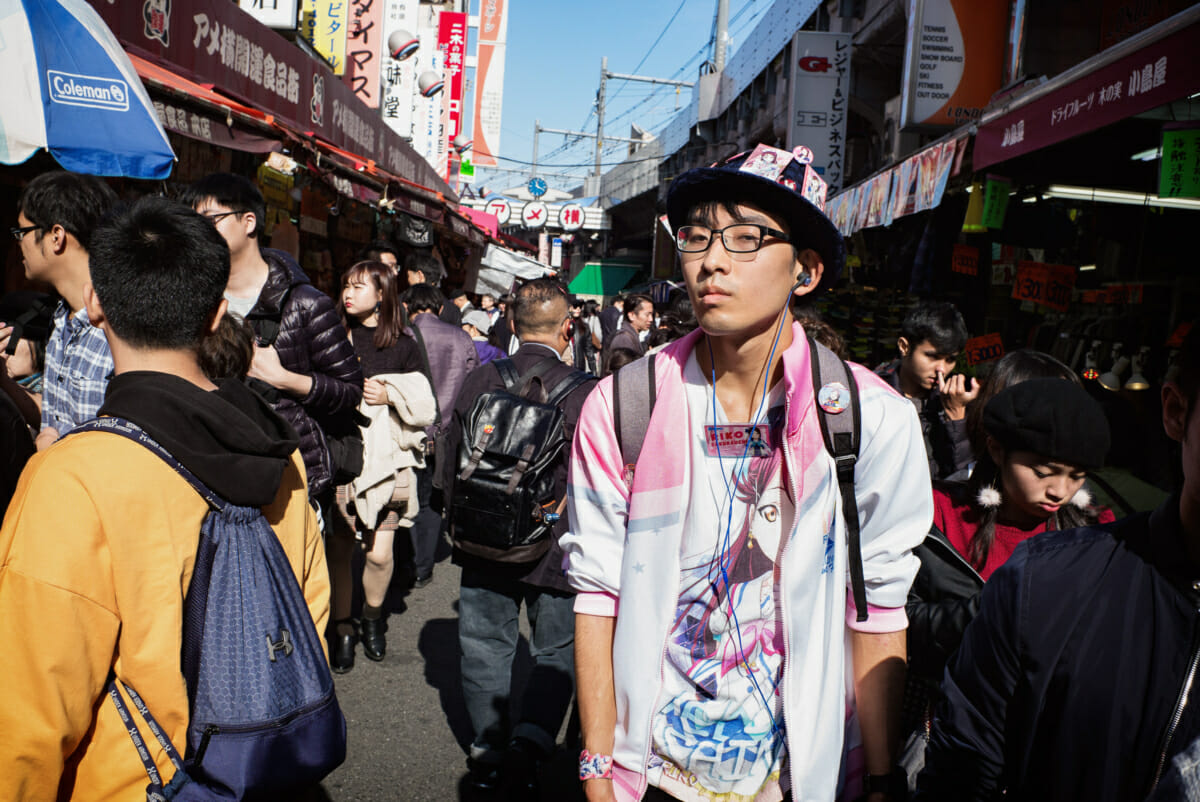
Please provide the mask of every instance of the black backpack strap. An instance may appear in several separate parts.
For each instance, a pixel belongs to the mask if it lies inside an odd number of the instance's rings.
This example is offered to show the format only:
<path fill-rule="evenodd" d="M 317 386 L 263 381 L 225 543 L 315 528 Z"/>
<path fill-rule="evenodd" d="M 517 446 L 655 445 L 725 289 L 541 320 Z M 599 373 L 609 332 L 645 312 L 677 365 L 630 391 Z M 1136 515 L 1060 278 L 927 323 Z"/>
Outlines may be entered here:
<path fill-rule="evenodd" d="M 552 390 L 548 391 L 547 404 L 558 406 L 577 388 L 594 377 L 590 374 L 580 370 L 574 370 L 560 381 Z"/>
<path fill-rule="evenodd" d="M 656 400 L 656 377 L 655 366 L 656 354 L 651 354 L 647 358 L 635 361 L 613 373 L 613 408 L 614 428 L 620 448 L 626 475 L 630 475 L 640 456 Z"/>
<path fill-rule="evenodd" d="M 212 491 L 164 448 L 149 436 L 145 431 L 135 424 L 123 418 L 112 416 L 105 416 L 88 421 L 72 429 L 68 434 L 73 435 L 90 431 L 102 431 L 120 435 L 141 445 L 152 452 L 166 463 L 196 490 L 214 510 L 223 509 L 227 503 Z"/>
<path fill-rule="evenodd" d="M 861 434 L 861 412 L 858 387 L 848 364 L 830 350 L 809 336 L 810 360 L 812 367 L 814 400 L 825 446 L 834 459 L 847 529 L 848 559 L 852 591 L 859 623 L 868 620 L 864 572 L 861 550 L 860 523 L 855 490 L 855 468 L 859 453 Z M 842 384 L 850 394 L 849 409 L 835 413 L 822 406 L 819 396 L 823 388 L 834 383 Z"/>

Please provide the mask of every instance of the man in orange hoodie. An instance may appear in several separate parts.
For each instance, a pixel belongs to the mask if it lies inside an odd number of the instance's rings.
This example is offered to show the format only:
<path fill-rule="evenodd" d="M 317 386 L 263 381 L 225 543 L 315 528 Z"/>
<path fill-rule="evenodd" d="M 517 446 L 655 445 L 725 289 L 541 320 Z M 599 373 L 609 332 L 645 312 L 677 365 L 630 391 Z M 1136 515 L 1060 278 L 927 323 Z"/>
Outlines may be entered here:
<path fill-rule="evenodd" d="M 207 503 L 171 467 L 143 446 L 113 433 L 92 431 L 66 437 L 28 462 L 0 533 L 0 674 L 8 689 L 0 711 L 0 800 L 144 800 L 148 774 L 115 707 L 103 699 L 109 675 L 138 690 L 173 744 L 186 743 L 188 695 L 180 665 L 183 604 Z M 318 631 L 323 631 L 329 611 L 329 583 L 315 514 L 307 499 L 306 481 L 295 432 L 260 398 L 235 379 L 216 386 L 200 370 L 195 352 L 200 341 L 214 331 L 227 305 L 222 296 L 229 272 L 229 248 L 214 226 L 189 208 L 163 198 L 146 198 L 95 232 L 92 243 L 91 278 L 83 294 L 90 322 L 103 330 L 112 350 L 115 372 L 99 414 L 120 416 L 137 424 L 215 492 L 234 504 L 260 507 L 277 535 L 298 579 Z M 163 777 L 170 778 L 175 770 L 154 738 L 145 745 Z"/>

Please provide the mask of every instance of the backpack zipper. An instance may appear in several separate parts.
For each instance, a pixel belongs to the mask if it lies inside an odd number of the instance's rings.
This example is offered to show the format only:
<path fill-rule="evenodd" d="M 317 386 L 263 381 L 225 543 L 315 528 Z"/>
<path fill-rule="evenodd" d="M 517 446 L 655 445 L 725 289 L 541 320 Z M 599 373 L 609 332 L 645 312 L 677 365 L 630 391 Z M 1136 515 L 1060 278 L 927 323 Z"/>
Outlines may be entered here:
<path fill-rule="evenodd" d="M 1157 785 L 1161 777 L 1165 765 L 1168 748 L 1181 719 L 1189 700 L 1190 691 L 1200 664 L 1200 629 L 1196 629 L 1193 634 L 1189 663 L 1170 719 L 1162 739 L 1153 780 L 1150 788 L 1151 792 Z"/>
<path fill-rule="evenodd" d="M 212 736 L 221 733 L 231 733 L 246 732 L 278 728 L 285 726 L 297 718 L 329 704 L 334 701 L 334 697 L 330 696 L 279 718 L 270 721 L 247 725 L 232 725 L 222 726 L 214 724 L 207 725 L 204 730 L 194 758 L 194 765 L 200 765 Z"/>

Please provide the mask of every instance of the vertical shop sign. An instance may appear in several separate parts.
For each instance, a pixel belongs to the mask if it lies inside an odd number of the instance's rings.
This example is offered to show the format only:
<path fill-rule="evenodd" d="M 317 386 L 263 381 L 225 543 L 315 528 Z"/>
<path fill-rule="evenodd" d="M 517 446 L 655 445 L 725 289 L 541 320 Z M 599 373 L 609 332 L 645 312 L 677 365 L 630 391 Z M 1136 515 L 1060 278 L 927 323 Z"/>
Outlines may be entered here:
<path fill-rule="evenodd" d="M 349 29 L 347 35 L 345 81 L 360 101 L 370 108 L 380 108 L 380 69 L 381 51 L 379 43 L 383 33 L 383 9 L 381 0 L 350 0 Z"/>
<path fill-rule="evenodd" d="M 999 229 L 1003 228 L 1010 196 L 1011 183 L 1009 179 L 988 175 L 983 187 L 984 197 L 981 224 L 984 229 Z"/>
<path fill-rule="evenodd" d="M 1200 198 L 1200 127 L 1187 129 L 1164 130 L 1163 137 L 1160 178 L 1158 193 L 1160 197 L 1189 198 Z"/>
<path fill-rule="evenodd" d="M 902 92 L 902 127 L 956 127 L 979 118 L 991 97 L 1002 85 L 1006 48 L 1008 44 L 1010 0 L 909 0 Z"/>
<path fill-rule="evenodd" d="M 345 71 L 346 49 L 351 0 L 304 0 L 301 13 L 301 34 L 329 64 L 335 75 L 342 76 Z"/>
<path fill-rule="evenodd" d="M 401 137 L 412 138 L 414 122 L 413 117 L 417 58 L 410 57 L 403 61 L 393 58 L 391 41 L 396 34 L 402 34 L 396 39 L 405 38 L 404 33 L 415 39 L 418 32 L 418 0 L 383 0 L 382 32 L 376 41 L 380 70 L 380 110 L 385 123 Z M 397 41 L 397 45 L 405 43 Z"/>
<path fill-rule="evenodd" d="M 953 272 L 969 276 L 978 276 L 979 250 L 975 247 L 963 244 L 955 244 L 953 248 L 952 261 L 951 265 Z"/>
<path fill-rule="evenodd" d="M 794 55 L 790 78 L 792 90 L 789 105 L 790 130 L 787 142 L 789 150 L 803 145 L 812 151 L 814 169 L 825 179 L 830 194 L 840 190 L 844 173 L 845 141 L 850 80 L 851 35 L 806 31 L 794 34 L 792 51 Z"/>
<path fill-rule="evenodd" d="M 479 166 L 498 166 L 495 154 L 499 153 L 508 4 L 508 0 L 480 0 L 479 23 L 477 39 L 477 54 L 474 87 L 473 144 L 474 163 Z"/>
<path fill-rule="evenodd" d="M 465 65 L 467 14 L 458 12 L 441 12 L 439 19 L 438 48 L 443 52 L 443 62 L 445 121 L 443 132 L 448 160 L 445 165 L 444 175 L 449 177 L 452 166 L 449 162 L 455 157 L 450 143 L 460 134 L 463 118 L 464 72 Z"/>
<path fill-rule="evenodd" d="M 299 0 L 238 0 L 238 6 L 265 26 L 278 30 L 296 30 L 299 16 Z"/>
<path fill-rule="evenodd" d="M 445 124 L 444 105 L 445 90 L 430 98 L 423 97 L 417 89 L 415 80 L 410 101 L 414 104 L 412 142 L 417 152 L 441 175 L 445 173 L 447 140 L 443 133 Z M 414 63 L 414 72 L 417 77 L 428 71 L 444 79 L 443 53 L 438 46 L 439 29 L 435 16 L 432 24 L 426 24 L 426 20 L 422 18 L 418 31 L 420 46 L 415 56 L 410 59 Z M 420 10 L 417 15 L 425 17 Z"/>

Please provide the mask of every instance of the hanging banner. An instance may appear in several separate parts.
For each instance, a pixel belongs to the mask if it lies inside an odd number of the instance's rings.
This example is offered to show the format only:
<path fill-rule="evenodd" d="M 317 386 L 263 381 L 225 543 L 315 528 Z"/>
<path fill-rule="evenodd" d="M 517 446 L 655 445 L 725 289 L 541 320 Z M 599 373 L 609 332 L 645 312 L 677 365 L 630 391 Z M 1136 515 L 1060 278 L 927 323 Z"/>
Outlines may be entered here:
<path fill-rule="evenodd" d="M 1187 129 L 1164 130 L 1163 135 L 1160 176 L 1158 193 L 1160 197 L 1191 198 L 1200 198 L 1200 127 Z"/>
<path fill-rule="evenodd" d="M 480 0 L 476 67 L 474 85 L 473 142 L 474 163 L 478 166 L 496 167 L 498 163 L 495 154 L 499 154 L 508 7 L 508 0 Z"/>
<path fill-rule="evenodd" d="M 903 77 L 901 127 L 957 127 L 979 118 L 995 92 L 1001 88 L 1009 25 L 1010 0 L 909 0 Z"/>
<path fill-rule="evenodd" d="M 300 29 L 302 37 L 327 61 L 335 75 L 342 76 L 345 71 L 345 63 L 350 4 L 345 0 L 303 0 Z"/>
<path fill-rule="evenodd" d="M 1069 307 L 1076 276 L 1076 267 L 1068 265 L 1047 264 L 1029 261 L 1020 261 L 1017 266 L 1016 277 L 1013 286 L 1012 298 L 1022 301 L 1030 301 L 1065 313 Z"/>
<path fill-rule="evenodd" d="M 438 46 L 443 55 L 443 69 L 445 85 L 443 97 L 445 119 L 444 134 L 448 158 L 444 174 L 448 179 L 452 169 L 453 149 L 450 144 L 461 131 L 463 115 L 464 77 L 467 30 L 467 14 L 458 12 L 442 12 L 439 16 Z"/>
<path fill-rule="evenodd" d="M 406 46 L 410 48 L 418 39 L 418 0 L 384 0 L 382 7 L 382 33 L 376 40 L 380 70 L 380 107 L 385 123 L 400 136 L 410 140 L 413 136 L 414 112 L 417 60 Z M 403 56 L 403 60 L 394 57 Z"/>
<path fill-rule="evenodd" d="M 919 154 L 918 166 L 917 193 L 914 211 L 919 212 L 935 208 L 941 203 L 953 164 L 957 141 L 951 140 L 926 149 Z"/>
<path fill-rule="evenodd" d="M 792 45 L 793 61 L 789 80 L 792 90 L 789 105 L 790 126 L 787 144 L 789 150 L 801 146 L 811 149 L 813 168 L 825 179 L 830 194 L 840 190 L 843 178 L 848 96 L 850 89 L 850 71 L 851 35 L 804 31 L 795 34 Z"/>
<path fill-rule="evenodd" d="M 344 80 L 361 102 L 373 110 L 380 107 L 380 61 L 382 56 L 379 41 L 383 36 L 383 8 L 380 0 L 351 0 L 346 49 L 346 69 Z"/>

